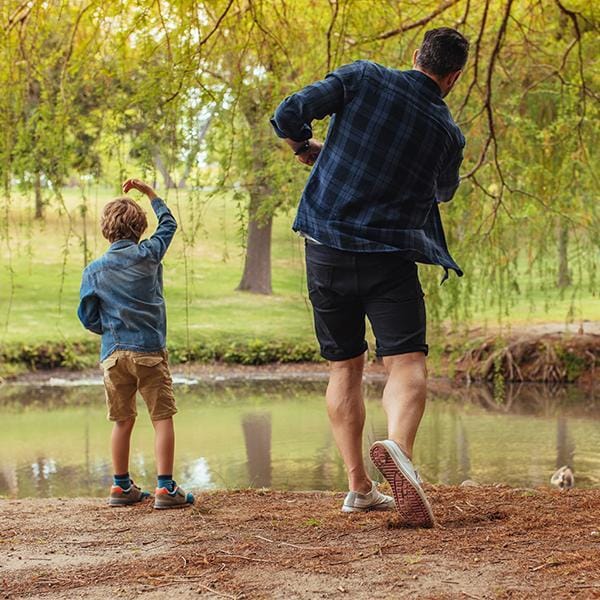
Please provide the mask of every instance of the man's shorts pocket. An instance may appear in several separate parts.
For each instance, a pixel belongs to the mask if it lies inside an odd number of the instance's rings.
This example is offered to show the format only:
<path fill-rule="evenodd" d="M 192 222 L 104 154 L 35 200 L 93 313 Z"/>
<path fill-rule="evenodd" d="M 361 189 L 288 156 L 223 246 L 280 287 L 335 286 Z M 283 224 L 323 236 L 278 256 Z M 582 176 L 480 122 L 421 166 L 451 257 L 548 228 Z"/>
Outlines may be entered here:
<path fill-rule="evenodd" d="M 307 261 L 307 287 L 312 300 L 313 296 L 321 294 L 326 291 L 332 286 L 334 266 L 323 264 L 317 262 Z"/>

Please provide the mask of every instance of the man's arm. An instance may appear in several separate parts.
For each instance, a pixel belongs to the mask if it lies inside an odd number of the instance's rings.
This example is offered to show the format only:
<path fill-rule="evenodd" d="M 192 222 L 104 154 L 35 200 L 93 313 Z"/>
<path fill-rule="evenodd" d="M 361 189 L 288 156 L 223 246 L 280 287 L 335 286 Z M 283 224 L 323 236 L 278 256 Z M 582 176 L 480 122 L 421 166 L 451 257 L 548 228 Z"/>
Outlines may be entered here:
<path fill-rule="evenodd" d="M 152 187 L 138 179 L 129 179 L 123 183 L 123 190 L 126 194 L 133 188 L 145 194 L 151 202 L 151 205 L 158 219 L 158 225 L 156 230 L 152 236 L 140 244 L 149 249 L 158 262 L 162 260 L 175 234 L 177 227 L 177 223 L 172 213 L 165 203 L 156 193 Z"/>
<path fill-rule="evenodd" d="M 301 162 L 312 165 L 316 159 L 322 147 L 321 143 L 312 139 L 312 121 L 340 111 L 355 95 L 367 64 L 361 60 L 352 64 L 346 65 L 327 75 L 325 79 L 317 82 L 306 87 L 285 99 L 277 108 L 271 120 L 275 133 L 290 146 Z"/>
<path fill-rule="evenodd" d="M 100 335 L 103 333 L 100 315 L 100 302 L 98 296 L 95 294 L 90 275 L 84 270 L 80 292 L 80 302 L 77 313 L 79 319 L 85 328 L 92 332 Z"/>
<path fill-rule="evenodd" d="M 447 163 L 442 170 L 437 179 L 437 195 L 436 200 L 439 202 L 447 202 L 452 199 L 460 183 L 460 179 L 459 170 L 463 160 L 464 137 L 462 139 L 462 145 L 457 148 L 452 156 L 448 159 Z"/>

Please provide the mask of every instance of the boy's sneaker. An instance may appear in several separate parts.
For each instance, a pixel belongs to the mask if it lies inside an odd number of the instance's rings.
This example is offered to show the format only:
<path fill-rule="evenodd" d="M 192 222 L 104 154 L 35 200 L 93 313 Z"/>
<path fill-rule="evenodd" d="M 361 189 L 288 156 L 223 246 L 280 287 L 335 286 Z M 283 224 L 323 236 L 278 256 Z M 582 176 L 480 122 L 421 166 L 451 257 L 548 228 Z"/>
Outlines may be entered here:
<path fill-rule="evenodd" d="M 125 489 L 117 485 L 112 485 L 108 503 L 111 506 L 125 506 L 135 504 L 149 497 L 149 492 L 142 491 L 133 481 L 130 481 L 130 488 Z"/>
<path fill-rule="evenodd" d="M 192 493 L 186 492 L 181 488 L 175 484 L 173 491 L 170 491 L 167 487 L 155 488 L 155 496 L 154 509 L 165 509 L 182 508 L 190 506 L 194 503 L 194 497 Z"/>
<path fill-rule="evenodd" d="M 373 480 L 371 490 L 365 494 L 351 491 L 346 496 L 341 510 L 345 513 L 355 512 L 378 511 L 382 511 L 391 510 L 395 508 L 394 498 L 381 493 L 377 488 L 377 484 Z"/>
<path fill-rule="evenodd" d="M 432 511 L 421 485 L 421 481 L 411 461 L 394 441 L 389 440 L 375 442 L 370 448 L 370 455 L 374 464 L 390 484 L 399 514 L 403 523 L 408 526 L 429 528 L 434 526 L 434 519 Z"/>

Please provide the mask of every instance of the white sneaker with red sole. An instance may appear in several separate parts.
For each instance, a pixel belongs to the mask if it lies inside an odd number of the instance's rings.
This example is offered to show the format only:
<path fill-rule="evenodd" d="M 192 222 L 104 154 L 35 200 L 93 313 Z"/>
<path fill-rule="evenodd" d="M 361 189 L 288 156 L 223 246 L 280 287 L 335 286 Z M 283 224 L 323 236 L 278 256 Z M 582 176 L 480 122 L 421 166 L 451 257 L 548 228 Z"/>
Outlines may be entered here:
<path fill-rule="evenodd" d="M 371 490 L 365 494 L 351 491 L 347 494 L 342 507 L 342 512 L 346 513 L 355 512 L 380 511 L 393 510 L 395 507 L 393 498 L 382 493 L 377 488 L 377 484 L 373 480 Z"/>
<path fill-rule="evenodd" d="M 391 440 L 376 441 L 371 447 L 370 454 L 372 461 L 391 486 L 397 510 L 400 516 L 401 522 L 407 526 L 430 528 L 434 526 L 435 522 L 431 508 L 422 487 L 420 478 L 411 461 L 400 448 L 397 443 Z"/>

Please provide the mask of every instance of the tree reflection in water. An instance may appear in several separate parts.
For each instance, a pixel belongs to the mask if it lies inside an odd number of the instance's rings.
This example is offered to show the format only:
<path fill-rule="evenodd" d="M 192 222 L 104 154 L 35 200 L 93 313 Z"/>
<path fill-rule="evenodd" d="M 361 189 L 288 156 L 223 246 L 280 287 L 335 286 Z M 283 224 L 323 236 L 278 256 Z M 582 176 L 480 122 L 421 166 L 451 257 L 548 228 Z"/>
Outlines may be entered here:
<path fill-rule="evenodd" d="M 270 413 L 252 413 L 246 414 L 242 417 L 242 427 L 244 435 L 249 483 L 250 487 L 263 487 L 270 488 L 272 479 L 271 450 L 271 417 Z"/>

